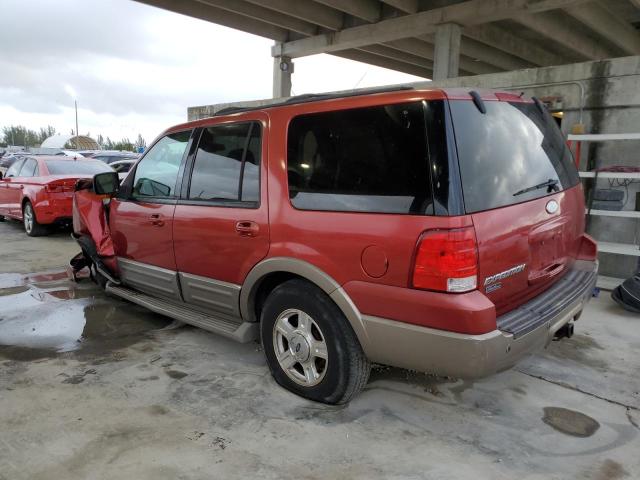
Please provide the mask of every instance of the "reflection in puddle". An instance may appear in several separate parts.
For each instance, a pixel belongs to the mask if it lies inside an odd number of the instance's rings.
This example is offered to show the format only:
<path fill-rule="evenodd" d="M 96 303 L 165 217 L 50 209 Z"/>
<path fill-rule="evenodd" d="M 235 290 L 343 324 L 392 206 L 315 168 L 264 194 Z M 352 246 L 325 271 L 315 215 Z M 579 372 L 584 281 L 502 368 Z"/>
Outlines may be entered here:
<path fill-rule="evenodd" d="M 51 308 L 46 311 L 37 308 L 37 315 L 26 316 L 23 312 L 3 318 L 0 324 L 0 345 L 9 345 L 33 348 L 47 348 L 62 352 L 77 349 L 77 343 L 81 339 L 85 324 L 84 311 L 84 306 L 79 304 Z"/>
<path fill-rule="evenodd" d="M 36 280 L 43 283 L 18 286 L 0 287 L 0 356 L 17 360 L 27 360 L 47 357 L 65 352 L 98 354 L 128 346 L 141 340 L 147 332 L 165 327 L 171 322 L 167 318 L 123 301 L 107 299 L 102 291 L 92 284 L 77 284 L 67 281 L 64 272 L 30 275 L 29 280 Z M 9 274 L 0 275 L 0 285 L 7 285 Z"/>
<path fill-rule="evenodd" d="M 16 287 L 25 286 L 26 282 L 25 276 L 20 274 L 6 273 L 2 273 L 0 276 L 0 288 L 2 289 Z"/>
<path fill-rule="evenodd" d="M 22 286 L 17 286 L 0 289 L 0 297 L 17 294 L 29 290 L 29 287 L 24 285 L 20 285 Z"/>
<path fill-rule="evenodd" d="M 69 279 L 69 274 L 65 271 L 56 270 L 58 271 L 55 271 L 28 274 L 6 273 L 0 273 L 0 289 L 8 289 L 16 287 L 23 287 L 27 288 L 29 285 L 44 286 L 51 284 L 56 284 Z M 0 291 L 0 295 L 4 294 Z"/>

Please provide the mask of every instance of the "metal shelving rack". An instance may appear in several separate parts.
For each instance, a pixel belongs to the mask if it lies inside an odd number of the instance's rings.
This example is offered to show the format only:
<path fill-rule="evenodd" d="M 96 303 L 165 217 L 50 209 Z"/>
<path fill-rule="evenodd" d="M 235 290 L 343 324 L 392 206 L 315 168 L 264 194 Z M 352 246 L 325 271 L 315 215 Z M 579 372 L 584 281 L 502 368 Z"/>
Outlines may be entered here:
<path fill-rule="evenodd" d="M 629 133 L 625 134 L 598 134 L 568 135 L 569 142 L 594 142 L 624 140 L 640 140 L 640 133 Z M 640 257 L 640 246 L 632 244 L 598 241 L 598 248 L 599 252 L 636 257 Z M 631 218 L 640 219 L 640 211 L 623 210 L 619 211 L 599 210 L 592 209 L 589 213 L 588 209 L 585 213 L 591 215 L 624 218 Z M 598 172 L 597 179 L 615 179 L 640 180 L 640 172 Z M 597 286 L 601 288 L 611 290 L 621 283 L 624 279 L 599 275 L 598 279 Z M 593 171 L 579 171 L 580 178 L 595 178 L 597 173 Z"/>

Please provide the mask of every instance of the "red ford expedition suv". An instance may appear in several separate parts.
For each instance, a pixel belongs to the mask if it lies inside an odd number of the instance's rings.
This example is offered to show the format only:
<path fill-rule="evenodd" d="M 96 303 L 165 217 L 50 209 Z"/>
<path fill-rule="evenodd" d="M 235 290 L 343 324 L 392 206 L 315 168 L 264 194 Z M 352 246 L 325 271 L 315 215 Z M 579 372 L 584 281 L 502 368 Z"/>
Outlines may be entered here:
<path fill-rule="evenodd" d="M 584 233 L 584 199 L 577 172 L 558 127 L 540 102 L 509 93 L 402 87 L 383 91 L 297 97 L 266 107 L 222 111 L 214 117 L 173 127 L 159 137 L 118 187 L 117 174 L 101 174 L 78 184 L 74 202 L 75 235 L 84 252 L 71 262 L 77 270 L 86 264 L 108 292 L 163 314 L 245 343 L 260 338 L 272 373 L 278 383 L 301 396 L 328 403 L 346 403 L 366 384 L 371 362 L 464 378 L 485 376 L 509 368 L 525 355 L 545 347 L 554 337 L 568 336 L 592 292 L 597 275 L 596 243 Z M 112 197 L 107 208 L 101 209 L 106 194 Z"/>

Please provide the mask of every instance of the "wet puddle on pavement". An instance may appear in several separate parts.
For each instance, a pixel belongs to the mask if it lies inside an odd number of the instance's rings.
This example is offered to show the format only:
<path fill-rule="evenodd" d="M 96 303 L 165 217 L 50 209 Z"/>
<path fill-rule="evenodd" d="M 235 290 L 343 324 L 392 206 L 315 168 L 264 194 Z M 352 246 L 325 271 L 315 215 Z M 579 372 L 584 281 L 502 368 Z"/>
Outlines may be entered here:
<path fill-rule="evenodd" d="M 13 288 L 28 288 L 29 285 L 45 285 L 49 283 L 55 283 L 69 279 L 65 271 L 51 271 L 47 272 L 28 274 L 6 273 L 0 273 L 0 293 L 3 290 Z"/>
<path fill-rule="evenodd" d="M 170 320 L 138 306 L 119 300 L 106 297 L 100 289 L 88 280 L 78 283 L 68 281 L 65 272 L 49 272 L 33 275 L 0 274 L 0 357 L 15 360 L 29 360 L 50 357 L 69 352 L 75 355 L 100 355 L 112 350 L 120 349 L 141 341 L 150 332 L 164 328 L 170 324 Z"/>

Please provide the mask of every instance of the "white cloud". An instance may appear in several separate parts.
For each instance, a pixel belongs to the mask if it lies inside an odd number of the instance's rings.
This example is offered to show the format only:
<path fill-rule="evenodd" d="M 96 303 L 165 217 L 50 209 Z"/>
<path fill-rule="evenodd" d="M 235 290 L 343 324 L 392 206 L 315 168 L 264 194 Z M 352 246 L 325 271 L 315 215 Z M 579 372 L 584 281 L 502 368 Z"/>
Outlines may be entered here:
<path fill-rule="evenodd" d="M 135 138 L 139 132 L 149 141 L 168 126 L 185 121 L 187 106 L 265 98 L 271 96 L 272 62 L 270 51 L 273 41 L 220 26 L 143 5 L 130 0 L 31 0 L 2 0 L 3 26 L 0 30 L 0 45 L 4 46 L 0 59 L 0 125 L 22 124 L 34 129 L 51 124 L 64 134 L 71 130 L 75 122 L 73 102 L 78 99 L 80 131 L 118 138 Z M 293 90 L 296 94 L 416 81 L 415 77 L 327 55 L 295 59 Z"/>

